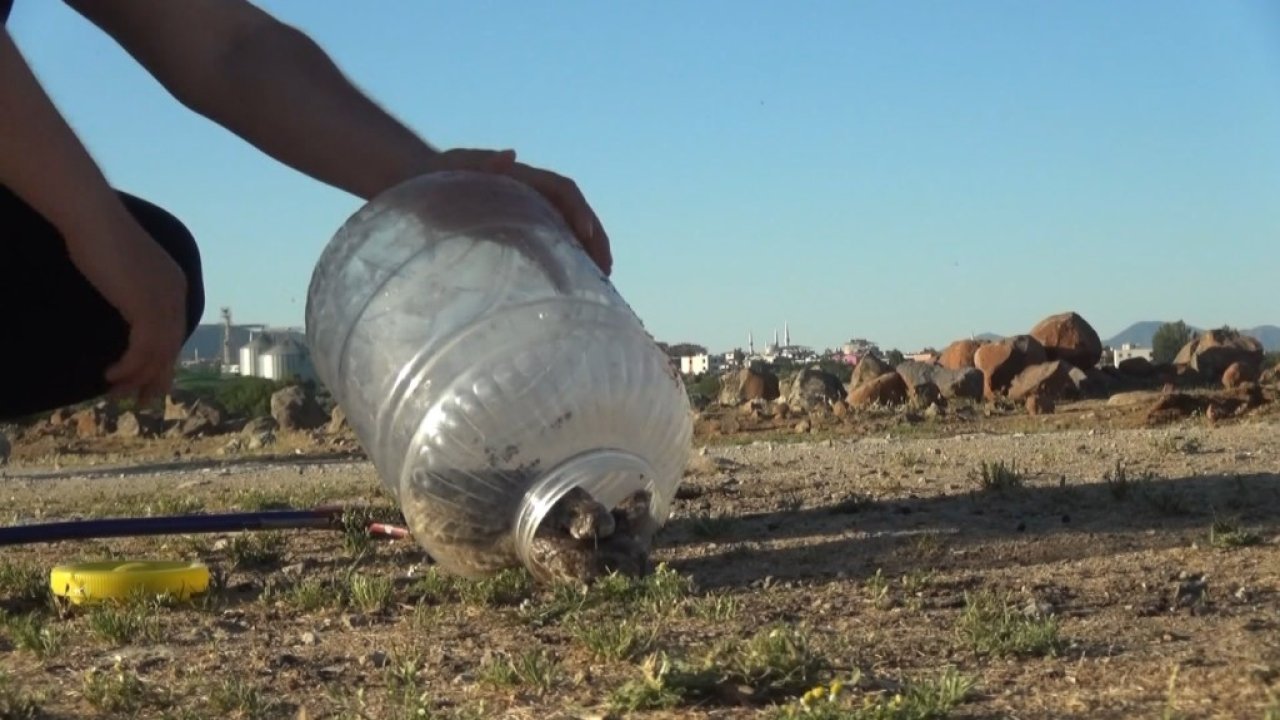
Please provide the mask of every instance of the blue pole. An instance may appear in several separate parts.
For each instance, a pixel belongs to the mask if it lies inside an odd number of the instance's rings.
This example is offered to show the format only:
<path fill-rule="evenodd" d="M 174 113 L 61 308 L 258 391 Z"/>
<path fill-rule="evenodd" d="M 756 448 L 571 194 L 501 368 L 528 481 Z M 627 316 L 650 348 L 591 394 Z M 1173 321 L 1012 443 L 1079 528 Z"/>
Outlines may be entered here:
<path fill-rule="evenodd" d="M 107 518 L 0 527 L 0 546 L 27 544 L 96 538 L 287 529 L 335 529 L 340 526 L 341 510 L 276 510 L 271 511 L 134 518 Z"/>

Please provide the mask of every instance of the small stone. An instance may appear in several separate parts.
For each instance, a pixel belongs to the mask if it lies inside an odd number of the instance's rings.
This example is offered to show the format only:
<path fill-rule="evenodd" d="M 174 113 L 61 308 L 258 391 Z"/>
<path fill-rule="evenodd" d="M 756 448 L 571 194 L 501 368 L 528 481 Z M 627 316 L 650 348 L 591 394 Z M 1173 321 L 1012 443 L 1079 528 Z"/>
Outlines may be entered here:
<path fill-rule="evenodd" d="M 384 668 L 389 662 L 387 653 L 380 651 L 374 651 L 358 658 L 361 665 L 367 665 L 376 668 Z"/>
<path fill-rule="evenodd" d="M 318 644 L 318 637 L 316 633 L 308 630 L 301 635 L 301 643 L 305 646 L 313 646 Z"/>

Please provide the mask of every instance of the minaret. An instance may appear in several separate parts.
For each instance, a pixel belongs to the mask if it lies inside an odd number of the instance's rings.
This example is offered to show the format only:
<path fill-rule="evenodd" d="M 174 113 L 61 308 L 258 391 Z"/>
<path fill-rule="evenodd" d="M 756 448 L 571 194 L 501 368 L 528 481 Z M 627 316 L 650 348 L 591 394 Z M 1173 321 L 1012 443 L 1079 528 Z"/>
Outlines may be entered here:
<path fill-rule="evenodd" d="M 791 342 L 789 332 L 789 323 L 784 320 L 784 347 L 791 347 Z"/>
<path fill-rule="evenodd" d="M 754 356 L 754 346 L 753 333 L 749 330 L 748 336 L 748 340 L 749 354 Z"/>
<path fill-rule="evenodd" d="M 776 348 L 778 345 L 778 333 L 775 326 L 775 328 L 773 332 L 773 346 Z"/>

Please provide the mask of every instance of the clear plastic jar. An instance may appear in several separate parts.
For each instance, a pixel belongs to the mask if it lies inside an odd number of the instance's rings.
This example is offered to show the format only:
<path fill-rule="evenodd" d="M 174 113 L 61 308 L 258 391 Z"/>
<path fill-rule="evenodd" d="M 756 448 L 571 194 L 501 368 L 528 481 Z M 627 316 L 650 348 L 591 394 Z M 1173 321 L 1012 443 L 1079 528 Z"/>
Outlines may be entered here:
<path fill-rule="evenodd" d="M 558 212 L 531 187 L 501 175 L 443 171 L 411 179 L 374 198 L 347 221 L 324 250 L 313 273 L 306 306 L 306 332 L 318 376 L 341 405 L 388 491 L 395 497 L 415 537 L 442 568 L 467 577 L 484 577 L 506 567 L 529 564 L 533 538 L 548 511 L 568 490 L 579 486 L 608 508 L 638 490 L 648 490 L 653 529 L 665 522 L 688 456 L 692 427 L 689 403 L 680 375 L 606 277 L 585 253 Z"/>

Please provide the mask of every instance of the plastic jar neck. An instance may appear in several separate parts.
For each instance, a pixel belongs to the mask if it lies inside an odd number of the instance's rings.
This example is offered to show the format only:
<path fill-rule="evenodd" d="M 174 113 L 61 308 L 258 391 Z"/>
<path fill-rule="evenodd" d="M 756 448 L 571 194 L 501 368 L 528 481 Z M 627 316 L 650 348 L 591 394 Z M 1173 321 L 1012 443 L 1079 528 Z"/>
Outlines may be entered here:
<path fill-rule="evenodd" d="M 520 561 L 527 567 L 531 562 L 530 549 L 534 538 L 541 524 L 554 505 L 574 487 L 579 487 L 591 494 L 596 501 L 611 510 L 636 491 L 645 490 L 654 496 L 650 506 L 653 512 L 664 505 L 656 495 L 658 491 L 655 474 L 651 466 L 636 454 L 616 450 L 593 450 L 573 457 L 545 472 L 528 490 L 518 510 L 513 530 L 515 548 Z"/>

